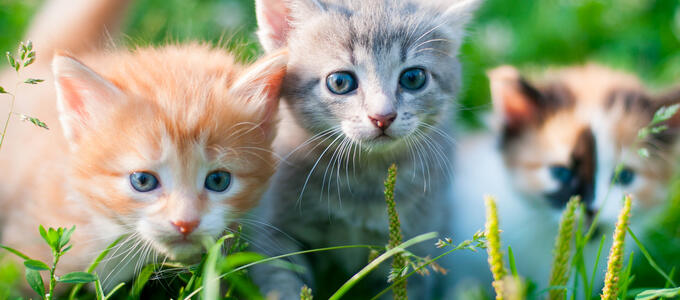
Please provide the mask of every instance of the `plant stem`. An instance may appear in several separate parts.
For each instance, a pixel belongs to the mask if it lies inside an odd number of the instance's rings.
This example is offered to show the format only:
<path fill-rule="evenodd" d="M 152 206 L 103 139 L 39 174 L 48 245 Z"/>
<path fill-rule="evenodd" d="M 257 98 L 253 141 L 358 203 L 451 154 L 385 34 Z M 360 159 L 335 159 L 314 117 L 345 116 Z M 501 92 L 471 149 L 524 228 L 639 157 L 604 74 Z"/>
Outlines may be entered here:
<path fill-rule="evenodd" d="M 46 295 L 46 299 L 49 300 L 53 299 L 54 288 L 56 285 L 56 280 L 55 271 L 61 255 L 61 253 L 56 251 L 53 251 L 53 257 L 54 255 L 52 268 L 50 270 L 49 294 Z"/>
<path fill-rule="evenodd" d="M 10 119 L 14 112 L 15 99 L 15 95 L 11 93 L 6 93 L 11 96 L 10 103 L 10 109 L 4 125 L 2 134 L 0 137 L 0 149 L 1 151 L 2 147 L 5 137 Z"/>

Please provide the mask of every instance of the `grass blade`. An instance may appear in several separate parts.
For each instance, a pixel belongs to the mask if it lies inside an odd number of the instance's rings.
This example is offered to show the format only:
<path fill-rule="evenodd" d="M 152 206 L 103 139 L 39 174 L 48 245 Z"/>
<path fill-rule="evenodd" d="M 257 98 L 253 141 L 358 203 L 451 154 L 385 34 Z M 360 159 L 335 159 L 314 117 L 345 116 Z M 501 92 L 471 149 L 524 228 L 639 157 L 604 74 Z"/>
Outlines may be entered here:
<path fill-rule="evenodd" d="M 676 297 L 680 297 L 680 288 L 671 288 L 673 289 L 668 289 L 648 290 L 640 293 L 636 295 L 635 300 L 648 300 L 662 298 L 667 298 L 672 299 Z"/>
<path fill-rule="evenodd" d="M 285 258 L 304 254 L 330 251 L 347 249 L 366 248 L 371 249 L 382 248 L 374 245 L 348 245 L 346 246 L 339 246 L 313 249 L 289 253 L 272 257 L 271 257 L 247 264 L 232 270 L 221 275 L 215 280 L 220 279 L 230 275 L 236 272 L 246 269 L 255 265 L 272 262 Z M 183 298 L 184 300 L 188 300 L 202 290 L 201 286 Z M 430 233 L 433 234 L 436 236 L 436 233 Z M 416 237 L 420 237 L 424 235 L 422 235 Z"/>
<path fill-rule="evenodd" d="M 97 256 L 86 270 L 87 273 L 92 273 L 101 262 L 116 245 L 122 241 L 125 236 L 119 236 L 115 241 L 108 245 L 106 249 Z M 83 284 L 76 284 L 72 289 L 69 295 L 69 300 L 74 300 L 77 294 L 82 288 Z"/>
<path fill-rule="evenodd" d="M 658 265 L 651 256 L 647 250 L 632 231 L 629 227 L 628 232 L 631 236 L 645 257 L 652 268 L 654 268 L 659 274 L 665 278 L 667 282 L 671 284 L 673 287 L 677 287 L 677 286 L 670 276 L 667 275 Z"/>
<path fill-rule="evenodd" d="M 222 237 L 217 242 L 213 243 L 208 252 L 208 254 L 204 264 L 203 275 L 203 288 L 202 299 L 209 300 L 219 298 L 220 288 L 220 282 L 217 267 L 218 259 L 221 255 L 221 250 L 226 239 L 234 237 L 233 233 Z"/>
<path fill-rule="evenodd" d="M 437 237 L 435 232 L 419 235 L 387 251 L 371 262 L 346 282 L 328 299 L 331 300 L 335 300 L 339 299 L 353 287 L 357 283 L 377 267 L 381 263 L 392 256 L 403 251 L 403 249 L 411 246 Z"/>
<path fill-rule="evenodd" d="M 513 277 L 519 277 L 514 256 L 514 254 L 511 247 L 509 245 L 508 248 L 508 257 L 510 270 Z"/>

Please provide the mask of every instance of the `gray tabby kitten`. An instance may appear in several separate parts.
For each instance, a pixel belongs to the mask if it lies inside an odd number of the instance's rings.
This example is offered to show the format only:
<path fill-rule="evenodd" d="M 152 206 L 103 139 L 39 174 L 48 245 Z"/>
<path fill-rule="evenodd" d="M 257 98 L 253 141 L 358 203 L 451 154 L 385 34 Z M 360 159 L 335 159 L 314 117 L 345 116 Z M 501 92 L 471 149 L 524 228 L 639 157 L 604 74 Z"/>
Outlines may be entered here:
<path fill-rule="evenodd" d="M 350 244 L 386 245 L 388 235 L 388 223 L 383 195 L 383 182 L 389 165 L 394 162 L 399 168 L 396 199 L 405 238 L 433 231 L 445 234 L 448 224 L 447 191 L 449 187 L 452 118 L 455 101 L 460 85 L 460 64 L 457 57 L 465 32 L 464 28 L 481 0 L 257 0 L 258 34 L 265 51 L 270 52 L 282 47 L 289 47 L 290 59 L 282 90 L 281 124 L 274 148 L 284 159 L 261 206 L 267 222 L 279 230 L 257 240 L 277 248 L 272 254 Z M 308 272 L 301 274 L 280 268 L 258 267 L 253 276 L 265 294 L 274 291 L 283 299 L 299 298 L 300 287 L 305 283 L 314 287 L 315 295 L 322 298 L 367 263 L 368 249 L 338 251 L 306 256 L 295 262 L 308 266 Z M 409 291 L 420 299 L 430 298 L 432 281 L 421 278 L 409 280 Z M 424 256 L 436 251 L 432 242 L 412 249 L 416 254 Z M 386 270 L 375 272 L 377 283 L 372 285 L 373 290 L 385 287 Z"/>

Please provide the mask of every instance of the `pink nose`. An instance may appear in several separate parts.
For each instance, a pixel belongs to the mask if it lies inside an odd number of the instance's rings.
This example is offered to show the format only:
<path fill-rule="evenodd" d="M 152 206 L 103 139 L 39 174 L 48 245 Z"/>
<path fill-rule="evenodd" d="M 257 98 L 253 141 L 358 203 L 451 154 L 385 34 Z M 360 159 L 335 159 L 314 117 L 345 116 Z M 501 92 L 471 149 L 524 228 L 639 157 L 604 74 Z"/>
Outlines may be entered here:
<path fill-rule="evenodd" d="M 171 223 L 182 235 L 187 236 L 193 232 L 198 226 L 200 222 L 199 220 L 195 220 L 193 221 L 172 221 Z"/>
<path fill-rule="evenodd" d="M 369 115 L 368 117 L 375 126 L 383 131 L 387 129 L 393 122 L 396 119 L 397 115 L 396 113 L 389 113 L 391 114 L 383 115 Z"/>

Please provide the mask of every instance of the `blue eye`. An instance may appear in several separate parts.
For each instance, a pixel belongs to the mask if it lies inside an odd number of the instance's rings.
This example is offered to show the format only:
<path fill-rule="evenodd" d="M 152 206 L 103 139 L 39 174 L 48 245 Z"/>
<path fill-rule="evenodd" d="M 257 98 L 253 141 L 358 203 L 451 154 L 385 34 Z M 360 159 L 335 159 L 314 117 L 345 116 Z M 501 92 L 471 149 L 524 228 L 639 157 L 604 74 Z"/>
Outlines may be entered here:
<path fill-rule="evenodd" d="M 554 166 L 550 167 L 550 173 L 553 178 L 558 181 L 564 184 L 566 184 L 570 182 L 573 176 L 573 172 L 568 168 L 564 166 Z"/>
<path fill-rule="evenodd" d="M 149 192 L 155 189 L 159 186 L 159 182 L 157 178 L 153 174 L 146 172 L 134 172 L 129 176 L 132 187 L 139 192 Z"/>
<path fill-rule="evenodd" d="M 326 84 L 328 89 L 334 94 L 343 95 L 353 91 L 357 89 L 358 85 L 356 79 L 352 73 L 346 72 L 337 72 L 329 75 L 326 80 Z"/>
<path fill-rule="evenodd" d="M 616 183 L 622 186 L 629 186 L 635 179 L 635 172 L 629 168 L 623 168 L 618 175 L 618 177 L 616 181 Z"/>
<path fill-rule="evenodd" d="M 402 87 L 408 90 L 418 90 L 424 87 L 427 81 L 427 76 L 424 70 L 420 68 L 412 68 L 404 71 L 400 76 L 399 82 Z"/>
<path fill-rule="evenodd" d="M 230 186 L 231 180 L 231 174 L 225 171 L 215 171 L 207 175 L 204 185 L 206 189 L 217 192 L 224 192 Z"/>

